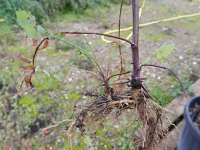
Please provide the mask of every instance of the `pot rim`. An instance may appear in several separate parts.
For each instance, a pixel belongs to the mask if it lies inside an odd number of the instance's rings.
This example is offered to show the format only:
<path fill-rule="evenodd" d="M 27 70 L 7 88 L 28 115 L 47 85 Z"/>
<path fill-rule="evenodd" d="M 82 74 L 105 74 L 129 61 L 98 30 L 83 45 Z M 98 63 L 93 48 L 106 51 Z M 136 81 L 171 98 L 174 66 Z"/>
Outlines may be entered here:
<path fill-rule="evenodd" d="M 185 120 L 189 125 L 189 127 L 195 137 L 199 139 L 200 137 L 200 129 L 199 129 L 195 126 L 193 121 L 191 117 L 190 110 L 191 106 L 192 108 L 197 102 L 200 106 L 200 96 L 198 96 L 191 98 L 191 99 L 187 104 L 185 108 L 184 113 Z"/>

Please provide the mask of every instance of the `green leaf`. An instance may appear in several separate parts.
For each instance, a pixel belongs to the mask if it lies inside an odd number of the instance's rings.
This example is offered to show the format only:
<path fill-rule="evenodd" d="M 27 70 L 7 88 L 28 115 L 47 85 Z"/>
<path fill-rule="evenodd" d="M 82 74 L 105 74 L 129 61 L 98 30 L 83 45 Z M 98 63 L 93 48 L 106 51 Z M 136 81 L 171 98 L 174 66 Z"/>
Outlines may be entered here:
<path fill-rule="evenodd" d="M 25 96 L 19 100 L 19 105 L 24 105 L 22 106 L 28 107 L 34 103 L 35 101 L 36 103 L 36 99 L 32 96 L 30 95 L 26 95 L 28 96 Z"/>
<path fill-rule="evenodd" d="M 39 114 L 38 110 L 42 107 L 38 104 L 34 104 L 30 106 L 29 107 L 28 114 L 32 117 L 37 117 Z"/>
<path fill-rule="evenodd" d="M 0 22 L 4 22 L 5 20 L 6 19 L 0 18 Z"/>
<path fill-rule="evenodd" d="M 166 44 L 164 45 L 163 45 L 155 50 L 150 57 L 145 60 L 144 63 L 145 64 L 152 62 L 150 61 L 155 61 L 162 60 L 166 58 L 168 56 L 174 51 L 175 47 L 175 45 L 173 44 Z"/>
<path fill-rule="evenodd" d="M 92 55 L 93 54 L 89 51 L 83 50 L 85 49 L 79 48 L 81 49 L 76 50 L 85 57 L 90 63 L 94 65 L 97 69 L 98 70 L 100 71 L 100 69 L 96 60 Z"/>
<path fill-rule="evenodd" d="M 85 136 L 83 140 L 83 142 L 87 145 L 89 145 L 91 143 L 91 139 L 87 136 Z"/>
<path fill-rule="evenodd" d="M 37 90 L 40 91 L 44 90 L 48 88 L 49 89 L 54 89 L 58 88 L 58 84 L 57 82 L 58 80 L 52 76 L 45 76 L 41 78 L 37 77 L 35 78 L 33 82 Z"/>
<path fill-rule="evenodd" d="M 59 40 L 62 40 L 64 37 L 64 35 L 59 33 L 59 34 L 54 35 L 55 38 Z"/>
<path fill-rule="evenodd" d="M 80 99 L 81 97 L 81 95 L 77 93 L 69 93 L 68 95 L 68 99 L 71 101 L 76 101 Z"/>
<path fill-rule="evenodd" d="M 16 11 L 17 21 L 20 26 L 24 29 L 31 38 L 34 38 L 36 34 L 36 29 L 35 25 L 36 27 L 35 17 L 31 15 L 31 12 L 23 11 Z"/>
<path fill-rule="evenodd" d="M 175 45 L 173 44 L 167 44 L 165 45 L 164 45 L 159 48 L 154 51 L 156 51 L 157 59 L 160 60 L 164 59 L 165 58 L 172 53 L 175 48 Z"/>
<path fill-rule="evenodd" d="M 47 32 L 42 26 L 38 25 L 37 26 L 37 35 L 40 40 L 43 36 L 45 36 Z"/>

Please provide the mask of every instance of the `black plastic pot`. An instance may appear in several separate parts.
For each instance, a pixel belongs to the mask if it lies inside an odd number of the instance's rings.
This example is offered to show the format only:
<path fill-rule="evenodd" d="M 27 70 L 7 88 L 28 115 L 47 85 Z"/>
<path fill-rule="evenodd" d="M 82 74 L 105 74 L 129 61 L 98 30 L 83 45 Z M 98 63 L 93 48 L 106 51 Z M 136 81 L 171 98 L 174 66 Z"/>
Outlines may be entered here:
<path fill-rule="evenodd" d="M 193 109 L 196 104 L 200 105 L 200 96 L 198 97 L 194 97 L 189 101 L 185 107 L 184 114 L 184 118 L 185 120 L 184 124 L 183 129 L 179 138 L 179 142 L 177 148 L 177 150 L 200 150 L 200 131 L 198 127 L 194 125 L 193 119 L 194 120 L 196 117 L 198 113 L 199 115 L 200 110 L 197 109 L 196 112 L 190 112 L 190 110 L 192 107 Z"/>

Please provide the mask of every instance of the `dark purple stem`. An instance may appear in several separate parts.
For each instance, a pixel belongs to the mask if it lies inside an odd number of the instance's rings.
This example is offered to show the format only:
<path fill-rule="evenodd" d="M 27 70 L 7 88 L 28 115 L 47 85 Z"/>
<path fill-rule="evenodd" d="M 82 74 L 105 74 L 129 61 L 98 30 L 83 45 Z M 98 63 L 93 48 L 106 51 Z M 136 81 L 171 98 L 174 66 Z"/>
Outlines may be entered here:
<path fill-rule="evenodd" d="M 35 63 L 35 58 L 38 51 L 41 45 L 47 40 L 49 40 L 48 36 L 47 38 L 46 36 L 45 39 L 44 37 L 35 49 L 35 51 L 32 58 L 32 64 L 34 67 Z"/>
<path fill-rule="evenodd" d="M 132 75 L 133 79 L 138 79 L 140 78 L 140 74 L 139 57 L 139 51 L 138 47 L 139 35 L 139 5 L 138 0 L 132 0 L 132 4 L 133 20 L 133 34 L 132 43 L 133 43 L 135 44 L 131 46 L 132 52 L 132 58 L 133 70 Z"/>

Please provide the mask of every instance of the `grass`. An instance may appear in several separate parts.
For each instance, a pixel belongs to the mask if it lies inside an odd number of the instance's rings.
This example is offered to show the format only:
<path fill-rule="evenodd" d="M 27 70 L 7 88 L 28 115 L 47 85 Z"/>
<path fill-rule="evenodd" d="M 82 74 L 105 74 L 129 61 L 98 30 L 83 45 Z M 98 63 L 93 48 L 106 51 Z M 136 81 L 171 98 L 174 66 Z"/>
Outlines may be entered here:
<path fill-rule="evenodd" d="M 181 88 L 180 84 L 174 77 L 170 76 L 164 76 L 166 77 L 162 77 L 158 80 L 152 79 L 148 80 L 147 84 L 149 88 L 151 94 L 155 99 L 156 101 L 160 103 L 161 106 L 165 106 L 168 104 L 178 96 L 183 95 L 183 92 Z M 193 96 L 193 94 L 190 90 L 189 87 L 195 82 L 191 80 L 190 81 L 190 76 L 188 73 L 186 76 L 181 78 L 180 80 L 182 81 L 183 87 L 186 92 L 187 93 L 191 96 Z"/>
<path fill-rule="evenodd" d="M 79 14 L 74 12 L 70 12 L 62 13 L 55 19 L 58 20 L 62 22 L 66 22 L 64 21 L 71 22 L 81 22 L 79 21 L 85 22 L 94 20 L 91 18 L 97 17 L 98 15 L 98 17 L 103 19 L 103 17 L 106 13 L 107 12 L 108 12 L 111 6 L 107 5 L 109 6 L 103 7 L 99 6 L 95 6 L 95 8 L 88 8 L 84 10 L 83 11 L 83 12 Z M 114 7 L 118 5 L 114 4 L 113 3 Z"/>

